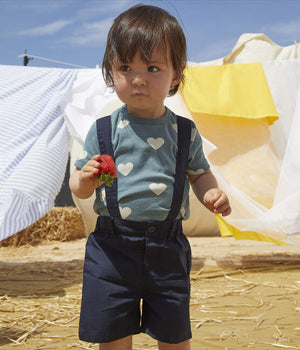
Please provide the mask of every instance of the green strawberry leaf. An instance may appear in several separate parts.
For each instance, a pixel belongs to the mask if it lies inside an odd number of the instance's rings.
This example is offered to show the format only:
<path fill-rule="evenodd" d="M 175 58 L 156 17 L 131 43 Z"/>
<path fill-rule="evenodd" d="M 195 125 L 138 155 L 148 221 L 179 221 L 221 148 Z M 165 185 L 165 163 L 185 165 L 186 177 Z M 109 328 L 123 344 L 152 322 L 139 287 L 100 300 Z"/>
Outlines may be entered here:
<path fill-rule="evenodd" d="M 98 176 L 98 178 L 99 180 L 104 182 L 106 186 L 111 187 L 114 179 L 110 174 L 112 173 L 110 172 L 106 174 L 102 171 L 100 176 Z"/>

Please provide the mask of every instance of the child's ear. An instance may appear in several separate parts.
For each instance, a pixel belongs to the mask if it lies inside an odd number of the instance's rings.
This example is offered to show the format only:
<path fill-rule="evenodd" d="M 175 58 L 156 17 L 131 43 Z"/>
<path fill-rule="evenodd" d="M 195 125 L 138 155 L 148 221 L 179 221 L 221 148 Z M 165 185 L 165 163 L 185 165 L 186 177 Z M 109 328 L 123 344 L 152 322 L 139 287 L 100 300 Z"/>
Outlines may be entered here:
<path fill-rule="evenodd" d="M 186 66 L 185 65 L 184 63 L 182 66 L 181 72 L 180 70 L 180 75 L 179 72 L 175 72 L 175 74 L 172 81 L 171 87 L 173 87 L 177 85 L 181 82 L 183 74 L 183 72 Z"/>

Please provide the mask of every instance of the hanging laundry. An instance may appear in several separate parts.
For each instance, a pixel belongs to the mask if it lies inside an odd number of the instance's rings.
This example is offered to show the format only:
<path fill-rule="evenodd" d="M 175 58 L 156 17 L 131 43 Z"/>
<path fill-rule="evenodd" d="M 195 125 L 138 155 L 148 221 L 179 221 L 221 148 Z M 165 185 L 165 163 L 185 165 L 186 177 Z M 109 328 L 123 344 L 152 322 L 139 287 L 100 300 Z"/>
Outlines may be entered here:
<path fill-rule="evenodd" d="M 0 77 L 1 81 L 0 88 L 0 241 L 32 224 L 48 212 L 53 206 L 55 198 L 59 191 L 64 177 L 68 157 L 70 137 L 66 125 L 61 104 L 68 89 L 72 86 L 77 74 L 77 70 L 10 66 L 0 66 Z"/>

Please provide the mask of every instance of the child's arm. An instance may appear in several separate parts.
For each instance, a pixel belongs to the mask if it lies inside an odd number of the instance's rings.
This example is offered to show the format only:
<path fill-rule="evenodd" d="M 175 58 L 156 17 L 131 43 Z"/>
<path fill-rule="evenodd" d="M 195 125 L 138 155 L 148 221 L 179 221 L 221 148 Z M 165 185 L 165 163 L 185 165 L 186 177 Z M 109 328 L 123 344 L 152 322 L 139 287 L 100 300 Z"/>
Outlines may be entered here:
<path fill-rule="evenodd" d="M 227 195 L 221 190 L 218 187 L 217 182 L 210 169 L 204 173 L 200 175 L 189 175 L 189 179 L 193 190 L 196 196 L 201 203 L 209 210 L 214 213 L 220 214 L 225 217 L 231 213 L 231 209 L 229 201 Z"/>
<path fill-rule="evenodd" d="M 82 199 L 89 198 L 93 194 L 95 189 L 100 186 L 104 182 L 99 180 L 97 176 L 99 173 L 100 163 L 99 161 L 100 155 L 95 155 L 92 159 L 87 162 L 81 169 L 77 168 L 76 169 L 71 176 L 69 180 L 69 186 L 73 194 Z"/>

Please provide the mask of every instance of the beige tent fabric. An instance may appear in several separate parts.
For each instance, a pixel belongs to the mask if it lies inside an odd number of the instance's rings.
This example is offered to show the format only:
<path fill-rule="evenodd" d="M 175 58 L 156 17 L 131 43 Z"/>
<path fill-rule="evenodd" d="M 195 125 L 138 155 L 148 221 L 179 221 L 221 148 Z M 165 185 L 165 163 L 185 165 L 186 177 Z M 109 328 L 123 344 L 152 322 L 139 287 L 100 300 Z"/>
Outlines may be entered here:
<path fill-rule="evenodd" d="M 195 63 L 189 63 L 189 65 L 217 65 L 237 63 L 242 63 L 261 62 L 277 60 L 294 59 L 300 59 L 300 43 L 295 42 L 291 45 L 284 47 L 280 46 L 269 39 L 265 34 L 261 33 L 245 33 L 240 36 L 237 42 L 232 50 L 230 54 L 222 58 L 205 62 Z"/>
<path fill-rule="evenodd" d="M 236 44 L 231 53 L 223 58 L 223 64 L 238 63 L 262 62 L 264 61 L 288 59 L 293 59 L 300 58 L 300 45 L 296 43 L 286 47 L 282 47 L 273 42 L 264 34 L 254 34 L 248 33 L 240 36 L 240 37 Z"/>

